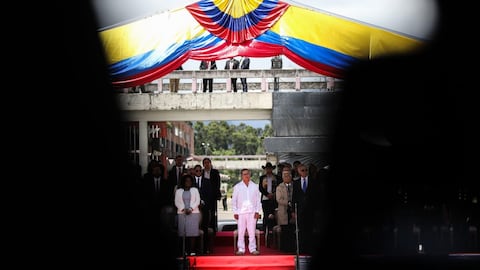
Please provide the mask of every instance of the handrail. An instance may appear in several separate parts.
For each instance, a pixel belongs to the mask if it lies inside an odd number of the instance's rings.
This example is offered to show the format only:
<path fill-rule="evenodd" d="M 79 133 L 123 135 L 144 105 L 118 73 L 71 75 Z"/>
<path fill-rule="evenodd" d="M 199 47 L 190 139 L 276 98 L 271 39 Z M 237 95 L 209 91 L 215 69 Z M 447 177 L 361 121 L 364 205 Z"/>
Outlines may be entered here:
<path fill-rule="evenodd" d="M 252 69 L 222 70 L 175 70 L 168 74 L 156 80 L 152 81 L 153 84 L 157 84 L 157 89 L 155 93 L 163 92 L 163 79 L 186 79 L 191 80 L 191 89 L 193 93 L 196 93 L 198 88 L 198 82 L 197 80 L 205 78 L 218 79 L 226 79 L 225 82 L 227 92 L 231 92 L 230 78 L 257 78 L 261 80 L 260 87 L 261 91 L 268 91 L 268 78 L 294 78 L 294 89 L 298 91 L 301 89 L 301 78 L 319 78 L 319 82 L 325 84 L 327 90 L 334 89 L 334 84 L 336 79 L 305 69 Z"/>
<path fill-rule="evenodd" d="M 267 78 L 282 77 L 286 78 L 305 77 L 320 77 L 326 80 L 327 76 L 319 74 L 309 70 L 303 69 L 253 69 L 243 70 L 240 69 L 236 70 L 176 70 L 170 73 L 159 79 L 168 79 L 173 78 L 186 79 L 199 78 L 197 79 L 206 78 L 263 78 L 263 77 Z"/>
<path fill-rule="evenodd" d="M 235 159 L 246 160 L 264 160 L 266 159 L 266 155 L 195 155 L 191 157 L 195 159 L 195 158 L 202 159 L 206 157 L 210 158 L 212 160 L 227 160 L 231 159 L 231 160 Z"/>

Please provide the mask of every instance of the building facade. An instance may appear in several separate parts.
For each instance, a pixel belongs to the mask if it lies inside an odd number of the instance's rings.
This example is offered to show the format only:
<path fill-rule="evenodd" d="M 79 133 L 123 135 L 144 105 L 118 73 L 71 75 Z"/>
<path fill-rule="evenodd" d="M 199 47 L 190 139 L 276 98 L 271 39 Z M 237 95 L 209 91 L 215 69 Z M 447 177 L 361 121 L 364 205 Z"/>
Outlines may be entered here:
<path fill-rule="evenodd" d="M 156 121 L 154 122 L 148 122 L 148 155 L 150 159 L 160 160 L 161 154 L 166 154 L 169 160 L 174 158 L 178 155 L 189 156 L 194 153 L 194 131 L 191 122 L 180 122 Z M 140 161 L 140 140 L 139 123 L 135 121 L 124 122 L 123 129 L 125 133 L 126 146 L 131 160 L 138 165 Z"/>

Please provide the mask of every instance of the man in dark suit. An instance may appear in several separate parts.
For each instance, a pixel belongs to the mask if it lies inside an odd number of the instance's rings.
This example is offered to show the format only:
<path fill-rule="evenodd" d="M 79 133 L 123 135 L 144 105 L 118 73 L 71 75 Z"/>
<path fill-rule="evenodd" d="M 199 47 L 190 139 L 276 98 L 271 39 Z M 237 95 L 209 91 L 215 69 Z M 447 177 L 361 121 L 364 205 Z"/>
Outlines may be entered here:
<path fill-rule="evenodd" d="M 225 66 L 225 70 L 231 70 L 238 69 L 239 67 L 239 61 L 232 57 L 231 59 L 227 60 Z M 237 78 L 235 77 L 236 78 L 231 78 L 231 85 L 233 89 L 233 92 L 237 92 Z"/>
<path fill-rule="evenodd" d="M 204 248 L 201 252 L 207 254 L 211 252 L 211 241 L 209 241 L 208 229 L 211 225 L 212 211 L 215 204 L 216 199 L 213 193 L 213 190 L 210 179 L 204 178 L 203 175 L 202 166 L 198 164 L 193 168 L 194 172 L 194 184 L 199 190 L 201 200 L 200 207 L 202 218 L 200 226 L 204 233 L 203 244 Z"/>
<path fill-rule="evenodd" d="M 180 180 L 183 173 L 187 171 L 183 163 L 183 156 L 181 155 L 177 155 L 175 158 L 175 164 L 169 171 L 168 175 L 168 179 L 170 180 L 178 186 L 180 184 Z"/>
<path fill-rule="evenodd" d="M 259 190 L 262 195 L 261 201 L 262 205 L 263 215 L 263 229 L 266 234 L 267 232 L 267 226 L 269 232 L 272 232 L 273 227 L 275 226 L 275 222 L 274 215 L 277 204 L 275 197 L 276 188 L 278 184 L 282 182 L 282 178 L 272 172 L 276 167 L 271 162 L 267 162 L 265 166 L 261 166 L 265 170 L 265 174 L 261 175 L 259 179 Z"/>
<path fill-rule="evenodd" d="M 282 69 L 283 64 L 282 63 L 282 59 L 280 55 L 276 55 L 278 56 L 274 56 L 271 60 L 271 69 Z M 274 91 L 279 91 L 279 77 L 274 77 Z M 295 177 L 295 175 L 292 176 Z"/>
<path fill-rule="evenodd" d="M 298 180 L 293 181 L 293 189 L 292 200 L 294 209 L 297 219 L 299 234 L 299 249 L 301 253 L 312 254 L 313 242 L 314 212 L 316 208 L 318 208 L 321 201 L 319 197 L 320 188 L 319 179 L 314 179 L 315 172 L 309 173 L 306 165 L 300 164 L 297 169 L 300 177 Z"/>
<path fill-rule="evenodd" d="M 158 161 L 152 160 L 149 165 L 149 170 L 143 176 L 142 184 L 146 210 L 148 214 L 147 217 L 154 219 L 147 222 L 152 222 L 155 224 L 160 222 L 173 231 L 175 227 L 174 220 L 175 216 L 174 201 L 174 191 L 175 183 L 165 177 L 164 170 L 164 166 L 160 163 Z"/>
<path fill-rule="evenodd" d="M 179 85 L 180 79 L 178 78 L 172 78 L 169 80 L 169 84 L 170 92 L 173 93 L 177 93 L 179 89 Z M 183 70 L 183 67 L 181 65 L 175 70 Z"/>
<path fill-rule="evenodd" d="M 216 62 L 217 61 L 201 61 L 200 68 L 200 70 L 215 70 L 217 69 Z M 206 92 L 208 87 L 208 91 L 211 92 L 213 91 L 213 78 L 204 78 L 203 81 L 203 92 Z"/>
<path fill-rule="evenodd" d="M 251 58 L 247 57 L 243 56 L 240 61 L 240 69 L 249 69 L 250 59 Z M 243 92 L 248 92 L 248 87 L 246 78 L 241 78 L 242 88 Z"/>
<path fill-rule="evenodd" d="M 221 193 L 220 189 L 221 181 L 219 170 L 212 168 L 211 158 L 204 158 L 202 162 L 204 168 L 202 173 L 203 177 L 210 180 L 212 187 L 212 194 L 214 199 L 212 199 L 213 203 L 212 215 L 210 225 L 210 227 L 214 229 L 215 233 L 218 229 L 217 214 L 217 201 L 221 199 Z"/>

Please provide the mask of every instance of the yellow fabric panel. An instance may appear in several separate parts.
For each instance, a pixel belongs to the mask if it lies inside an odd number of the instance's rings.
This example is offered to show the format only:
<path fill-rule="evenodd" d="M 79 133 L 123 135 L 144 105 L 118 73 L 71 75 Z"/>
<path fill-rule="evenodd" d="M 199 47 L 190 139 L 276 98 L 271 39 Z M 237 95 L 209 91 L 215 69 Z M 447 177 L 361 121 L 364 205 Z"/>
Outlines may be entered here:
<path fill-rule="evenodd" d="M 186 40 L 190 40 L 201 35 L 206 31 L 190 14 L 186 9 L 180 9 L 175 11 L 158 14 L 130 23 L 110 29 L 99 32 L 100 38 L 103 44 L 107 58 L 109 64 L 117 62 L 155 49 L 162 52 L 166 51 L 168 47 Z"/>
<path fill-rule="evenodd" d="M 225 13 L 228 14 L 234 18 L 239 18 L 245 15 L 256 9 L 263 1 L 259 0 L 214 0 L 213 2 L 216 7 L 220 10 Z"/>
<path fill-rule="evenodd" d="M 373 30 L 371 35 L 370 46 L 370 59 L 376 58 L 390 54 L 410 53 L 416 50 L 423 48 L 427 44 L 421 41 L 405 37 L 394 33 L 390 33 L 389 35 L 385 35 L 383 30 Z"/>
<path fill-rule="evenodd" d="M 327 14 L 294 6 L 290 6 L 285 13 L 276 24 L 272 26 L 271 30 L 279 35 L 298 39 L 342 53 L 353 57 L 365 59 L 369 58 L 373 55 L 379 55 L 385 53 L 389 53 L 390 50 L 398 51 L 409 50 L 420 43 L 416 40 L 364 24 L 333 15 Z M 372 46 L 371 42 L 375 42 L 376 46 Z"/>

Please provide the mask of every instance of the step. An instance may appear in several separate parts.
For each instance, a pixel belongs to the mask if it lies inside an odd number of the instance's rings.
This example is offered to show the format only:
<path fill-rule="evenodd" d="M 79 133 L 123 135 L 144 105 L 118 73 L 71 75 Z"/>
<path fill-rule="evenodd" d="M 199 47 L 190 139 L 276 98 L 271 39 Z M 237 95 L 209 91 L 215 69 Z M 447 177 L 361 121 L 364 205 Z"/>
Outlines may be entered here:
<path fill-rule="evenodd" d="M 191 269 L 205 270 L 222 269 L 249 269 L 253 270 L 257 269 L 266 270 L 295 270 L 295 255 L 261 255 L 255 256 L 247 253 L 242 256 L 191 256 L 187 257 L 188 262 Z"/>

